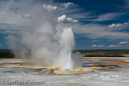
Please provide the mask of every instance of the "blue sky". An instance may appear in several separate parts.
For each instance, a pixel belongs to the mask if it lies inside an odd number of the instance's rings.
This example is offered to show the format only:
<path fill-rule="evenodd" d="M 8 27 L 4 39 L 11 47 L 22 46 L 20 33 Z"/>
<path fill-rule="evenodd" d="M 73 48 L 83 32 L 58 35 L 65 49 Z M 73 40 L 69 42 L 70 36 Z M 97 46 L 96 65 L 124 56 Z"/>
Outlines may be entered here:
<path fill-rule="evenodd" d="M 58 24 L 62 24 L 66 26 L 72 27 L 75 37 L 75 43 L 76 41 L 75 49 L 129 49 L 129 0 L 27 0 L 1 0 L 0 3 L 0 48 L 3 49 L 8 49 L 6 37 L 10 34 L 14 34 L 18 32 L 21 29 L 31 28 L 33 24 L 34 19 L 30 17 L 30 14 L 25 10 L 30 9 L 31 9 L 33 5 L 38 4 L 42 6 L 45 10 L 49 12 L 49 13 L 53 19 L 52 21 L 56 21 Z"/>

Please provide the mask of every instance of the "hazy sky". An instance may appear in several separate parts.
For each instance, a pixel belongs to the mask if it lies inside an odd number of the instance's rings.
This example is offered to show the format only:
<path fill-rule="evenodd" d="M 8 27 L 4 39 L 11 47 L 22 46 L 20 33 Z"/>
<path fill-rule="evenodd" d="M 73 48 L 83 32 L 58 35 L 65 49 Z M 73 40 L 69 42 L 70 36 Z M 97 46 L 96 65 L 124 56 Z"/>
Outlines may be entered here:
<path fill-rule="evenodd" d="M 33 26 L 34 22 L 33 22 L 35 18 L 31 17 L 32 14 L 33 16 L 33 12 L 27 12 L 27 9 L 30 9 L 37 4 L 42 6 L 42 8 L 49 12 L 49 13 L 53 19 L 52 21 L 56 21 L 57 23 L 72 27 L 75 37 L 75 43 L 76 41 L 75 49 L 129 49 L 129 0 L 0 0 L 0 48 L 3 49 L 8 49 L 8 47 L 6 44 L 6 37 L 10 34 L 14 34 L 18 32 L 19 30 L 23 29 L 30 28 Z M 39 17 L 43 17 L 40 14 Z M 34 9 L 37 10 L 39 9 Z"/>

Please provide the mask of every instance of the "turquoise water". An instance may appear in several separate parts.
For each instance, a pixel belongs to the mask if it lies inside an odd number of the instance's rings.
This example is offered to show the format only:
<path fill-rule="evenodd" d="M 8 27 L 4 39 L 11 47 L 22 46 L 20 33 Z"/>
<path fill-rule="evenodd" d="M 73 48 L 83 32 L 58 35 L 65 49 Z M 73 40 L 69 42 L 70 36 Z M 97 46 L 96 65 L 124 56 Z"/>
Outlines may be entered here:
<path fill-rule="evenodd" d="M 71 73 L 76 71 L 74 70 L 56 70 L 53 72 L 58 73 Z"/>

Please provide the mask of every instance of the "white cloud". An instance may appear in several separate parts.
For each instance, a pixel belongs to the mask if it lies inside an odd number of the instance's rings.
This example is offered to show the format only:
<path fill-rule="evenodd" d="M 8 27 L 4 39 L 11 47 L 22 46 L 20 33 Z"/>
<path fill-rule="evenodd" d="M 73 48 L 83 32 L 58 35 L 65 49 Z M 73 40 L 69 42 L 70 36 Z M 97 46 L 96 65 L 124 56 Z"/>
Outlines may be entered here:
<path fill-rule="evenodd" d="M 58 17 L 57 21 L 59 22 L 67 20 L 66 19 L 66 15 L 61 15 L 63 16 Z"/>
<path fill-rule="evenodd" d="M 70 25 L 73 29 L 74 33 L 79 34 L 83 34 L 83 38 L 85 36 L 86 37 L 94 39 L 98 38 L 109 39 L 115 40 L 116 39 L 120 39 L 129 40 L 129 33 L 125 32 L 123 32 L 115 30 L 116 31 L 109 30 L 109 27 L 108 29 L 107 25 L 93 24 L 86 24 L 84 25 L 83 23 L 83 25 L 79 23 L 77 24 L 68 24 L 69 27 Z"/>
<path fill-rule="evenodd" d="M 121 47 L 121 45 L 111 45 L 108 47 Z"/>
<path fill-rule="evenodd" d="M 122 15 L 124 13 L 105 13 L 107 14 L 103 14 L 99 16 L 98 21 L 113 20 L 117 20 L 114 18 L 116 18 Z"/>
<path fill-rule="evenodd" d="M 121 24 L 119 23 L 117 24 L 114 23 L 108 26 L 110 28 L 115 28 L 120 27 L 124 25 L 127 25 L 129 23 L 125 23 Z"/>
<path fill-rule="evenodd" d="M 44 4 L 43 6 L 46 10 L 51 11 L 58 9 L 57 8 L 57 6 L 48 5 Z"/>
<path fill-rule="evenodd" d="M 129 41 L 123 41 L 121 42 L 119 43 L 121 44 L 129 44 Z"/>
<path fill-rule="evenodd" d="M 97 47 L 97 45 L 93 45 L 90 47 Z"/>
<path fill-rule="evenodd" d="M 71 22 L 79 22 L 79 20 L 74 20 Z"/>
<path fill-rule="evenodd" d="M 119 27 L 123 25 L 121 24 L 116 24 L 112 23 L 114 24 L 109 25 L 109 28 Z"/>
<path fill-rule="evenodd" d="M 67 21 L 74 22 L 79 22 L 79 21 L 71 18 L 67 18 Z"/>
<path fill-rule="evenodd" d="M 102 21 L 115 20 L 120 16 L 124 14 L 125 13 L 105 13 L 107 14 L 102 14 L 98 16 L 97 17 L 92 19 L 88 19 L 88 21 Z"/>
<path fill-rule="evenodd" d="M 62 5 L 66 8 L 72 5 L 74 5 L 74 3 L 68 2 L 67 3 L 63 3 L 60 5 Z"/>
<path fill-rule="evenodd" d="M 104 45 L 93 45 L 90 47 L 104 47 Z"/>
<path fill-rule="evenodd" d="M 86 21 L 91 18 L 92 18 L 92 19 L 96 17 L 97 16 L 92 15 L 95 13 L 93 12 L 84 12 L 86 13 L 78 12 L 82 9 L 78 10 L 80 9 L 76 10 L 70 10 L 71 13 L 70 13 L 69 17 L 80 19 Z M 76 11 L 76 15 L 75 13 Z M 72 11 L 73 11 L 73 12 L 72 13 Z"/>
<path fill-rule="evenodd" d="M 71 18 L 67 18 L 67 16 L 65 15 L 63 15 L 59 17 L 58 16 L 57 21 L 60 22 L 64 21 L 75 22 L 80 22 L 78 20 Z"/>
<path fill-rule="evenodd" d="M 67 18 L 67 21 L 73 21 L 73 19 L 71 18 Z"/>

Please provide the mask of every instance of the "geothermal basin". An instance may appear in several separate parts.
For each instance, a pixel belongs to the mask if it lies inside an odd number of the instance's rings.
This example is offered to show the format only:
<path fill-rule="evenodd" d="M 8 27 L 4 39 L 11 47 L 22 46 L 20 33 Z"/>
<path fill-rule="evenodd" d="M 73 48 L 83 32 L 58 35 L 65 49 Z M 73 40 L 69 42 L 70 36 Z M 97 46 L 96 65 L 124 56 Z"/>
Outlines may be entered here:
<path fill-rule="evenodd" d="M 26 86 L 28 85 L 33 86 L 37 85 L 35 86 L 100 86 L 102 85 L 107 86 L 111 85 L 112 86 L 128 86 L 129 82 L 129 66 L 127 63 L 128 61 L 129 63 L 129 57 L 109 57 L 111 58 L 103 57 L 86 57 L 82 58 L 84 62 L 84 67 L 78 67 L 74 69 L 78 69 L 82 70 L 85 69 L 88 71 L 82 72 L 83 71 L 77 72 L 75 74 L 75 70 L 69 70 L 71 71 L 63 70 L 58 71 L 58 68 L 36 66 L 26 65 L 25 62 L 19 59 L 0 59 L 0 85 L 3 86 L 8 86 L 9 83 L 12 86 Z M 35 82 L 43 82 L 41 81 L 45 82 L 41 84 L 35 84 L 31 85 L 30 83 L 25 83 L 26 81 Z M 120 63 L 112 66 L 113 61 Z M 20 82 L 24 82 L 24 84 L 19 85 Z M 108 61 L 108 65 L 106 60 L 111 60 L 109 61 Z M 102 61 L 103 63 L 105 59 L 105 63 L 102 64 Z M 59 73 L 58 74 L 54 74 L 54 72 L 55 70 L 55 73 Z M 110 63 L 112 64 L 109 65 L 109 62 Z M 125 62 L 126 64 L 123 64 Z M 123 59 L 124 61 L 123 63 Z M 88 70 L 89 68 L 89 72 Z M 17 84 L 16 82 L 17 80 Z M 122 60 L 122 63 L 121 61 Z M 65 74 L 66 73 L 68 74 Z"/>

